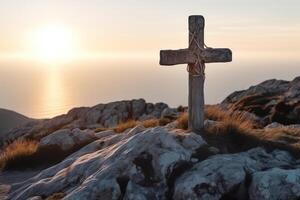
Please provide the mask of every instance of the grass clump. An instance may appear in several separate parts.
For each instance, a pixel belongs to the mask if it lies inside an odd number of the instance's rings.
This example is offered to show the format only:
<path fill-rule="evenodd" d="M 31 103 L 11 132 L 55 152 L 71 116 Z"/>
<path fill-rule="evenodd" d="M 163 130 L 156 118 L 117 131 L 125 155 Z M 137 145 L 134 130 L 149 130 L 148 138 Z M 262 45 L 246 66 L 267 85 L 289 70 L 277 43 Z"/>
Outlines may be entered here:
<path fill-rule="evenodd" d="M 216 124 L 205 129 L 203 136 L 207 141 L 221 149 L 226 153 L 232 153 L 246 150 L 253 147 L 261 146 L 261 141 L 259 132 L 254 129 L 254 125 L 252 121 L 248 120 L 242 115 L 228 115 Z"/>
<path fill-rule="evenodd" d="M 159 126 L 164 126 L 172 122 L 174 120 L 172 120 L 168 118 L 160 118 L 158 121 Z"/>
<path fill-rule="evenodd" d="M 159 126 L 163 126 L 173 121 L 167 118 L 154 119 L 156 118 L 153 119 L 148 119 L 143 121 L 139 121 L 131 119 L 127 121 L 119 123 L 113 130 L 117 133 L 121 133 L 125 131 L 130 128 L 132 128 L 138 125 L 141 125 L 145 127 L 145 128 L 149 128 Z"/>
<path fill-rule="evenodd" d="M 146 128 L 155 127 L 159 125 L 159 120 L 157 119 L 147 119 L 149 120 L 145 120 L 140 123 Z"/>
<path fill-rule="evenodd" d="M 29 161 L 32 155 L 35 154 L 38 148 L 38 142 L 33 140 L 17 140 L 7 146 L 0 155 L 0 169 L 6 169 L 13 168 L 19 165 L 22 165 Z"/>
<path fill-rule="evenodd" d="M 119 123 L 113 130 L 117 133 L 121 133 L 128 129 L 128 128 L 132 128 L 136 126 L 137 126 L 138 122 L 132 119 L 129 120 L 124 122 Z"/>
<path fill-rule="evenodd" d="M 178 117 L 177 122 L 177 126 L 176 126 L 177 128 L 187 130 L 188 128 L 188 113 L 184 112 L 186 113 L 183 113 Z"/>
<path fill-rule="evenodd" d="M 285 127 L 277 127 L 279 128 L 269 129 L 264 129 L 264 131 L 261 135 L 261 137 L 265 140 L 267 140 L 276 141 L 282 145 L 286 145 L 290 146 L 293 150 L 297 150 L 300 151 L 300 130 L 299 128 Z"/>
<path fill-rule="evenodd" d="M 65 197 L 65 193 L 61 192 L 57 193 L 55 193 L 45 199 L 46 200 L 60 200 L 64 198 Z"/>

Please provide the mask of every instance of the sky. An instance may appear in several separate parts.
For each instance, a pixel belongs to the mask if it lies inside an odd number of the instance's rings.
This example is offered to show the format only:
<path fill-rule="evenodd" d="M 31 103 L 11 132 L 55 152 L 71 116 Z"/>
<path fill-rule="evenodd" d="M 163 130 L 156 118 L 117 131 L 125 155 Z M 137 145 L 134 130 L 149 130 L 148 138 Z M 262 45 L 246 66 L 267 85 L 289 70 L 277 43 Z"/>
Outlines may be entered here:
<path fill-rule="evenodd" d="M 195 14 L 204 15 L 206 19 L 206 42 L 208 46 L 228 47 L 239 52 L 257 52 L 286 54 L 293 57 L 300 52 L 300 2 L 296 0 L 253 0 L 249 1 L 243 0 L 187 0 L 183 1 L 165 0 L 153 0 L 149 1 L 143 0 L 49 0 L 0 0 L 0 22 L 1 26 L 0 37 L 0 54 L 5 55 L 28 52 L 29 48 L 27 35 L 33 30 L 46 24 L 60 24 L 71 30 L 76 37 L 80 51 L 90 54 L 100 53 L 127 54 L 131 53 L 150 54 L 162 48 L 183 48 L 187 46 L 187 19 L 189 15 Z"/>
<path fill-rule="evenodd" d="M 300 74 L 300 0 L 186 0 L 182 1 L 168 0 L 31 0 L 0 0 L 0 108 L 7 108 L 35 118 L 52 117 L 66 112 L 76 106 L 87 106 L 124 99 L 143 98 L 150 102 L 165 102 L 172 106 L 187 105 L 188 80 L 185 65 L 170 68 L 159 66 L 159 49 L 180 49 L 188 47 L 188 15 L 203 15 L 206 21 L 205 30 L 205 42 L 208 47 L 229 48 L 233 51 L 233 61 L 229 63 L 212 64 L 206 65 L 205 98 L 206 103 L 218 103 L 233 91 L 244 89 L 271 78 L 290 80 Z"/>

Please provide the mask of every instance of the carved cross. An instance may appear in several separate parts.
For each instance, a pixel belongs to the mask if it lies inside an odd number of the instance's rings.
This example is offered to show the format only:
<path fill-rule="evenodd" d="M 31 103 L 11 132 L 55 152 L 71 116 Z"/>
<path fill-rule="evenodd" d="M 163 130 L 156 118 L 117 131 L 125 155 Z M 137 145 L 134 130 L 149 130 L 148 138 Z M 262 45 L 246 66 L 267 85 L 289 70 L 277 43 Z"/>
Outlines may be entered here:
<path fill-rule="evenodd" d="M 199 133 L 204 129 L 204 84 L 205 76 L 204 71 L 205 67 L 205 63 L 222 62 L 228 62 L 232 61 L 232 53 L 230 49 L 222 48 L 207 48 L 204 43 L 204 16 L 189 16 L 189 46 L 187 49 L 173 50 L 160 50 L 160 65 L 167 65 L 188 64 L 187 68 L 189 73 L 189 96 L 188 103 L 189 121 L 188 119 L 189 129 Z"/>

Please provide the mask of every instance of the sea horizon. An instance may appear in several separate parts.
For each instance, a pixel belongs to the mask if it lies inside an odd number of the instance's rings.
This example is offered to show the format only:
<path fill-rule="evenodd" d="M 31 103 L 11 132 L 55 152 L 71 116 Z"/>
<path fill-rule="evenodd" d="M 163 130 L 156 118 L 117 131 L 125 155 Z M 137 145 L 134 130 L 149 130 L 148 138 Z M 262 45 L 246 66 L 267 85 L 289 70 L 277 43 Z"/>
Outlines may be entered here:
<path fill-rule="evenodd" d="M 75 107 L 89 106 L 116 101 L 143 98 L 148 102 L 164 102 L 175 108 L 180 105 L 187 106 L 188 96 L 187 92 L 188 82 L 188 74 L 186 70 L 186 65 L 174 66 L 160 66 L 158 62 L 158 53 L 152 52 L 142 56 L 138 54 L 120 54 L 114 57 L 104 56 L 99 56 L 80 58 L 65 63 L 55 64 L 51 67 L 47 64 L 33 59 L 19 58 L 0 58 L 0 74 L 2 98 L 0 100 L 0 107 L 18 112 L 32 118 L 50 118 L 62 114 Z M 233 52 L 233 63 L 211 64 L 206 64 L 205 97 L 206 104 L 215 104 L 220 102 L 232 92 L 245 89 L 268 79 L 277 79 L 290 80 L 300 75 L 300 58 L 295 54 L 287 54 L 265 53 L 245 52 L 247 53 Z"/>

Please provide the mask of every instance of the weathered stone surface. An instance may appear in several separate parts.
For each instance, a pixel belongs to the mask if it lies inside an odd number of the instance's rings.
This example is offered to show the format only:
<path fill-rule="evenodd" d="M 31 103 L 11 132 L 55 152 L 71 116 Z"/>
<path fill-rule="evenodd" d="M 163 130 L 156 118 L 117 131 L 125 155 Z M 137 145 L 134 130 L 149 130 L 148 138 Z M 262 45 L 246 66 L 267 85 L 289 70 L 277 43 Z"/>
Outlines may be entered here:
<path fill-rule="evenodd" d="M 104 131 L 100 131 L 102 132 L 95 133 L 95 136 L 99 139 L 109 136 L 116 134 L 113 130 L 106 130 Z"/>
<path fill-rule="evenodd" d="M 241 187 L 245 184 L 249 176 L 253 173 L 271 167 L 282 167 L 290 165 L 293 158 L 284 152 L 275 151 L 270 154 L 266 153 L 262 148 L 257 148 L 246 152 L 236 154 L 218 155 L 211 157 L 195 165 L 176 180 L 175 185 L 173 199 L 205 199 L 212 200 L 219 199 L 226 196 L 230 199 L 238 198 L 239 199 L 245 199 L 247 194 L 239 194 L 238 191 L 242 191 Z M 237 197 L 234 195 L 240 195 Z"/>
<path fill-rule="evenodd" d="M 177 109 L 173 108 L 166 108 L 162 111 L 161 116 L 161 118 L 163 118 L 176 119 L 179 115 L 179 111 L 178 113 Z"/>
<path fill-rule="evenodd" d="M 154 104 L 150 103 L 146 103 L 144 99 L 136 99 L 138 100 L 125 101 L 121 101 L 113 102 L 105 104 L 99 104 L 95 106 L 90 108 L 86 107 L 75 108 L 69 111 L 67 114 L 58 116 L 51 119 L 34 121 L 16 129 L 11 130 L 0 139 L 0 146 L 7 142 L 12 141 L 18 138 L 29 138 L 40 139 L 56 131 L 64 128 L 71 129 L 79 128 L 81 129 L 90 128 L 88 129 L 97 128 L 108 127 L 112 127 L 116 126 L 119 122 L 126 121 L 130 119 L 143 120 L 143 119 L 160 118 L 162 111 L 166 108 L 168 108 L 168 105 L 164 103 L 158 103 Z"/>
<path fill-rule="evenodd" d="M 279 123 L 275 122 L 274 122 L 270 124 L 269 123 L 266 127 L 265 125 L 265 129 L 271 129 L 283 127 L 283 125 Z"/>
<path fill-rule="evenodd" d="M 269 94 L 271 93 L 276 94 L 283 93 L 288 90 L 289 86 L 289 82 L 287 81 L 272 79 L 263 82 L 255 86 L 251 86 L 249 89 L 245 90 L 238 91 L 234 92 L 227 97 L 223 102 L 224 103 L 230 103 L 235 102 L 244 97 L 252 95 L 260 95 Z"/>
<path fill-rule="evenodd" d="M 60 191 L 66 194 L 65 199 L 108 199 L 171 199 L 218 199 L 222 198 L 233 199 L 245 199 L 249 195 L 251 199 L 265 199 L 270 194 L 275 197 L 277 191 L 285 190 L 280 197 L 292 197 L 298 197 L 299 189 L 299 163 L 288 152 L 276 150 L 267 153 L 263 148 L 257 148 L 244 152 L 233 154 L 218 154 L 218 149 L 211 147 L 197 134 L 176 129 L 172 130 L 165 127 L 159 127 L 147 129 L 139 125 L 121 134 L 117 134 L 112 131 L 104 131 L 97 133 L 97 140 L 85 146 L 56 165 L 44 170 L 36 176 L 24 182 L 13 185 L 9 195 L 9 199 L 24 199 L 36 196 L 49 196 Z M 62 129 L 59 133 L 68 139 L 71 130 Z M 58 131 L 53 135 L 48 135 L 48 139 L 56 135 Z M 70 142 L 65 142 L 68 146 Z"/>
<path fill-rule="evenodd" d="M 206 144 L 199 135 L 192 133 L 185 133 L 173 131 L 168 131 L 164 127 L 159 127 L 142 131 L 135 131 L 138 127 L 125 134 L 115 134 L 102 138 L 90 144 L 73 154 L 57 165 L 43 171 L 40 174 L 25 182 L 14 186 L 13 191 L 10 195 L 10 199 L 25 199 L 34 196 L 48 196 L 56 192 L 67 192 L 65 199 L 96 199 L 100 197 L 103 199 L 118 199 L 123 195 L 128 199 L 134 199 L 138 195 L 146 197 L 152 196 L 158 199 L 164 199 L 166 191 L 168 193 L 168 181 L 166 178 L 172 171 L 175 165 L 180 162 L 190 162 L 193 154 L 196 149 Z"/>
<path fill-rule="evenodd" d="M 204 121 L 204 128 L 207 129 L 220 123 L 221 122 L 219 122 L 212 120 L 208 120 L 208 119 Z"/>
<path fill-rule="evenodd" d="M 41 140 L 39 144 L 39 148 L 45 148 L 53 146 L 57 146 L 59 148 L 64 151 L 68 151 L 76 147 L 76 146 L 80 146 L 87 143 L 92 141 L 96 138 L 94 132 L 89 130 L 81 131 L 83 130 L 77 129 L 72 130 L 66 129 L 61 129 L 41 139 Z"/>
<path fill-rule="evenodd" d="M 43 198 L 39 196 L 35 196 L 33 197 L 26 199 L 28 200 L 43 200 Z"/>
<path fill-rule="evenodd" d="M 300 76 L 291 81 L 286 81 L 273 79 L 265 81 L 255 86 L 253 86 L 245 90 L 235 92 L 228 96 L 222 103 L 222 104 L 227 106 L 234 110 L 238 110 L 247 111 L 256 115 L 261 118 L 265 124 L 269 124 L 273 122 L 277 122 L 285 125 L 294 124 L 300 124 L 300 85 L 299 87 L 300 80 Z"/>
<path fill-rule="evenodd" d="M 249 192 L 249 196 L 251 200 L 288 200 L 295 199 L 295 200 L 300 198 L 300 169 L 293 169 L 287 170 L 278 168 L 274 168 L 266 171 L 257 172 L 253 174 L 252 182 L 250 186 Z"/>
<path fill-rule="evenodd" d="M 166 125 L 164 126 L 167 128 L 171 129 L 175 129 L 177 127 L 178 123 L 177 121 L 172 121 L 174 122 L 169 123 Z"/>

